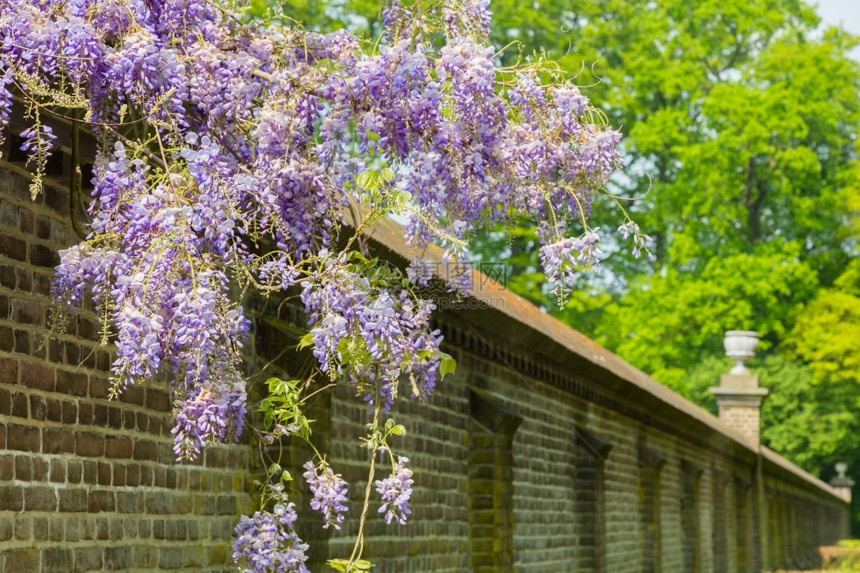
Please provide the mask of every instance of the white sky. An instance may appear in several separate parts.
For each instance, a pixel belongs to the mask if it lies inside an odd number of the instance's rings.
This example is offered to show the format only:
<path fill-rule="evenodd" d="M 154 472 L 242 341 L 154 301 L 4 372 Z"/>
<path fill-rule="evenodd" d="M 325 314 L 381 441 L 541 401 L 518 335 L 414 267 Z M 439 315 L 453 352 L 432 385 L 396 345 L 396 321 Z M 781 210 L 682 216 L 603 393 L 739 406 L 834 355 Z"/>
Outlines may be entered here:
<path fill-rule="evenodd" d="M 839 26 L 856 35 L 860 36 L 860 0 L 812 0 L 813 3 L 817 3 L 818 7 L 817 11 L 824 23 Z M 854 59 L 860 61 L 860 46 L 852 51 Z"/>

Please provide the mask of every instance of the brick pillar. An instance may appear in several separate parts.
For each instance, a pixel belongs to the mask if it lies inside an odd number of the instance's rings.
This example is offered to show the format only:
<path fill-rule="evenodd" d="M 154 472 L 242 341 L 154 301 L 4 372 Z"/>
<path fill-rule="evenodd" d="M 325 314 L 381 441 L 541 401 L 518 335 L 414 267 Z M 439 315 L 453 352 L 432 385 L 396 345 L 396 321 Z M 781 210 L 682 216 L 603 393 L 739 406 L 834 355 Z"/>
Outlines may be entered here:
<path fill-rule="evenodd" d="M 711 388 L 710 392 L 715 396 L 719 409 L 719 418 L 735 430 L 746 437 L 757 447 L 760 443 L 760 407 L 768 393 L 767 389 L 759 387 L 758 377 L 745 366 L 745 362 L 753 357 L 758 343 L 757 333 L 752 331 L 727 331 L 724 343 L 726 355 L 737 363 L 728 374 L 722 375 L 719 387 Z"/>
<path fill-rule="evenodd" d="M 837 476 L 831 479 L 830 484 L 837 492 L 842 499 L 851 504 L 852 492 L 852 487 L 854 486 L 855 482 L 846 476 L 847 464 L 841 462 L 836 464 Z"/>
<path fill-rule="evenodd" d="M 745 436 L 757 446 L 760 441 L 760 409 L 763 402 L 768 393 L 768 389 L 759 387 L 758 382 L 758 376 L 751 374 L 726 374 L 721 376 L 720 386 L 709 389 L 716 399 L 719 409 L 719 418 L 735 430 Z"/>

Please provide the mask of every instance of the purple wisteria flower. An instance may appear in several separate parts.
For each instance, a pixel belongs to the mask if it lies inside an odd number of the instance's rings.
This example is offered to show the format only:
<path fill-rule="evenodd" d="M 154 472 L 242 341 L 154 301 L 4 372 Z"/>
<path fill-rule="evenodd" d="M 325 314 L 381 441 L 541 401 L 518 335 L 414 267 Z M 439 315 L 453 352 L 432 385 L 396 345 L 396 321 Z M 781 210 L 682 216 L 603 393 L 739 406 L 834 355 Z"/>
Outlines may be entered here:
<path fill-rule="evenodd" d="M 258 511 L 250 517 L 243 515 L 235 529 L 236 538 L 233 547 L 233 559 L 241 571 L 248 573 L 307 573 L 309 569 L 305 566 L 307 546 L 295 533 L 296 511 L 293 503 L 275 505 L 272 512 Z"/>
<path fill-rule="evenodd" d="M 552 289 L 560 298 L 564 296 L 564 292 L 575 279 L 576 274 L 583 268 L 592 268 L 599 264 L 599 257 L 601 253 L 597 245 L 599 238 L 597 228 L 589 230 L 581 237 L 562 239 L 556 242 L 542 246 L 540 250 L 540 260 L 546 271 L 547 281 Z"/>
<path fill-rule="evenodd" d="M 433 272 L 414 263 L 404 276 L 374 263 L 356 264 L 352 253 L 340 252 L 346 226 L 365 229 L 360 210 L 406 213 L 404 238 L 419 251 L 435 241 L 448 253 L 439 271 L 455 289 L 467 290 L 472 270 L 462 262 L 475 227 L 507 222 L 522 214 L 540 222 L 541 259 L 554 289 L 564 294 L 582 269 L 597 265 L 597 235 L 593 230 L 573 239 L 565 234 L 569 224 L 589 217 L 593 198 L 618 164 L 618 133 L 598 124 L 587 98 L 572 84 L 541 85 L 539 70 L 505 75 L 505 89 L 499 89 L 497 60 L 488 40 L 490 13 L 488 0 L 444 1 L 411 13 L 397 0 L 383 14 L 385 30 L 378 48 L 368 52 L 347 30 L 322 35 L 286 26 L 266 27 L 232 13 L 234 7 L 205 0 L 0 0 L 0 136 L 8 127 L 14 85 L 48 108 L 70 110 L 98 136 L 88 234 L 83 244 L 62 251 L 53 294 L 58 303 L 84 309 L 92 296 L 105 340 L 117 348 L 111 371 L 114 394 L 153 375 L 169 379 L 174 417 L 174 450 L 178 458 L 195 458 L 207 444 L 238 439 L 247 413 L 242 350 L 251 328 L 237 294 L 256 287 L 267 293 L 300 286 L 315 357 L 329 377 L 350 382 L 371 407 L 389 410 L 403 381 L 422 400 L 434 391 L 440 367 L 440 334 L 429 323 L 434 306 L 411 289 L 429 283 Z M 247 571 L 304 571 L 304 544 L 294 535 L 294 506 L 285 502 L 241 521 L 234 556 Z M 346 507 L 346 483 L 323 461 L 305 473 L 326 526 L 340 527 Z M 386 521 L 406 522 L 412 482 L 405 458 L 396 458 L 392 475 L 376 483 Z M 55 137 L 32 110 L 23 148 L 36 158 L 37 181 Z M 620 232 L 633 235 L 635 253 L 645 250 L 647 238 L 629 223 Z M 293 430 L 271 433 L 268 441 Z"/>
<path fill-rule="evenodd" d="M 406 523 L 407 516 L 411 514 L 408 503 L 412 493 L 413 480 L 411 479 L 413 472 L 404 465 L 409 461 L 407 457 L 397 456 L 391 475 L 384 479 L 375 481 L 376 489 L 384 502 L 377 512 L 383 513 L 387 524 L 396 521 L 402 525 Z"/>
<path fill-rule="evenodd" d="M 310 503 L 311 508 L 323 514 L 323 528 L 333 527 L 339 531 L 340 525 L 344 520 L 344 513 L 349 509 L 345 504 L 348 499 L 347 483 L 342 479 L 341 474 L 335 474 L 327 462 L 324 460 L 316 465 L 311 461 L 306 462 L 303 467 L 307 470 L 303 475 L 307 482 L 314 496 Z"/>

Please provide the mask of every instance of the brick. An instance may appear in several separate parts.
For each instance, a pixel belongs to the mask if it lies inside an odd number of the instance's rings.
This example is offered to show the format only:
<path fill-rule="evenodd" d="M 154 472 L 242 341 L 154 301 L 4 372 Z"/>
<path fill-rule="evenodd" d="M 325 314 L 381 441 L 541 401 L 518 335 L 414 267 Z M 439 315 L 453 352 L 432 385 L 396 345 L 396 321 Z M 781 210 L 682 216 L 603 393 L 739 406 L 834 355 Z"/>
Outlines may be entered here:
<path fill-rule="evenodd" d="M 33 293 L 46 298 L 50 296 L 52 281 L 51 277 L 40 273 L 34 274 L 33 289 Z"/>
<path fill-rule="evenodd" d="M 49 247 L 37 244 L 30 244 L 29 251 L 30 263 L 35 266 L 50 268 L 56 267 L 59 263 L 59 256 L 56 250 Z"/>
<path fill-rule="evenodd" d="M 14 351 L 23 354 L 30 354 L 31 345 L 30 342 L 30 333 L 25 330 L 20 330 L 16 329 L 14 332 Z"/>
<path fill-rule="evenodd" d="M 180 548 L 162 547 L 159 552 L 159 568 L 166 569 L 178 569 L 182 567 L 182 552 Z"/>
<path fill-rule="evenodd" d="M 112 484 L 115 486 L 122 486 L 126 485 L 126 469 L 123 464 L 115 463 L 113 466 L 113 479 Z"/>
<path fill-rule="evenodd" d="M 146 492 L 145 501 L 146 512 L 149 514 L 169 514 L 175 512 L 174 503 L 173 504 L 174 498 L 165 491 L 155 490 Z"/>
<path fill-rule="evenodd" d="M 45 316 L 44 309 L 41 303 L 35 301 L 18 299 L 12 299 L 12 321 L 20 325 L 30 325 L 40 327 L 45 327 Z"/>
<path fill-rule="evenodd" d="M 83 465 L 81 461 L 74 459 L 69 459 L 67 462 L 67 476 L 69 483 L 76 484 L 81 482 L 83 475 Z"/>
<path fill-rule="evenodd" d="M 44 197 L 45 205 L 57 214 L 64 215 L 68 214 L 69 202 L 68 191 L 61 190 L 52 186 L 45 186 L 44 191 Z"/>
<path fill-rule="evenodd" d="M 22 573 L 30 571 L 39 571 L 40 554 L 37 548 L 28 548 L 26 549 L 16 549 L 10 550 L 5 553 L 5 571 L 8 573 Z"/>
<path fill-rule="evenodd" d="M 121 490 L 116 492 L 116 499 L 117 505 L 116 510 L 121 513 L 135 513 L 139 514 L 144 512 L 144 497 L 142 493 L 138 491 L 123 491 Z"/>
<path fill-rule="evenodd" d="M 56 491 L 52 488 L 39 486 L 37 487 L 31 486 L 26 488 L 24 493 L 25 511 L 56 511 L 57 505 L 57 498 Z"/>
<path fill-rule="evenodd" d="M 46 406 L 46 420 L 54 422 L 62 422 L 62 403 L 56 399 L 50 398 L 46 398 L 45 402 Z"/>
<path fill-rule="evenodd" d="M 7 321 L 10 315 L 11 301 L 7 295 L 0 295 L 0 320 Z"/>
<path fill-rule="evenodd" d="M 15 384 L 18 378 L 19 366 L 18 361 L 12 358 L 0 357 L 0 384 Z"/>
<path fill-rule="evenodd" d="M 77 404 L 73 402 L 65 401 L 62 404 L 62 420 L 64 424 L 74 424 L 78 419 L 78 411 Z"/>
<path fill-rule="evenodd" d="M 103 435 L 90 432 L 79 432 L 75 434 L 76 442 L 76 451 L 77 455 L 85 457 L 100 457 L 104 455 L 105 445 L 105 439 Z"/>
<path fill-rule="evenodd" d="M 118 430 L 122 428 L 122 423 L 123 413 L 120 408 L 113 407 L 108 409 L 108 427 Z"/>
<path fill-rule="evenodd" d="M 32 522 L 33 536 L 34 540 L 39 541 L 44 541 L 48 539 L 49 531 L 48 521 L 46 517 L 41 516 L 39 517 L 35 517 Z"/>
<path fill-rule="evenodd" d="M 100 540 L 106 540 L 110 538 L 110 524 L 107 518 L 100 517 L 96 519 L 96 538 Z"/>
<path fill-rule="evenodd" d="M 121 546 L 117 547 L 108 547 L 105 552 L 105 561 L 104 566 L 105 570 L 120 570 L 127 569 L 132 566 L 132 556 L 133 554 L 131 548 L 127 546 Z"/>
<path fill-rule="evenodd" d="M 109 353 L 105 351 L 96 351 L 96 368 L 100 371 L 106 373 L 110 370 L 111 364 L 111 358 Z"/>
<path fill-rule="evenodd" d="M 83 481 L 88 484 L 97 484 L 97 472 L 98 466 L 97 462 L 90 460 L 83 460 Z"/>
<path fill-rule="evenodd" d="M 16 276 L 15 267 L 8 265 L 0 265 L 0 286 L 7 288 L 11 290 L 16 290 Z"/>
<path fill-rule="evenodd" d="M 106 427 L 108 419 L 108 410 L 107 406 L 100 404 L 96 404 L 93 408 L 93 414 L 92 425 L 99 427 Z"/>
<path fill-rule="evenodd" d="M 129 404 L 135 404 L 133 405 L 143 406 L 145 402 L 145 391 L 143 387 L 139 386 L 130 386 L 125 388 L 120 398 L 122 402 Z"/>
<path fill-rule="evenodd" d="M 217 502 L 216 510 L 219 515 L 235 515 L 237 512 L 236 498 L 232 496 L 224 495 L 218 497 Z"/>
<path fill-rule="evenodd" d="M 60 427 L 62 428 L 45 428 L 43 431 L 44 449 L 45 453 L 55 454 L 66 453 L 71 453 L 75 452 L 75 432 L 71 429 Z"/>
<path fill-rule="evenodd" d="M 47 356 L 49 361 L 55 364 L 61 364 L 64 362 L 63 347 L 58 341 L 54 340 L 50 340 L 46 343 L 48 347 L 48 352 Z"/>
<path fill-rule="evenodd" d="M 66 520 L 64 529 L 65 529 L 64 537 L 65 541 L 71 542 L 75 542 L 79 541 L 81 528 L 80 527 L 79 520 L 75 518 L 71 518 Z"/>
<path fill-rule="evenodd" d="M 133 487 L 139 485 L 140 481 L 139 472 L 139 466 L 136 464 L 128 464 L 126 467 L 126 485 Z"/>
<path fill-rule="evenodd" d="M 24 240 L 10 236 L 8 234 L 0 232 L 0 256 L 4 256 L 22 262 L 26 260 L 27 256 L 27 245 Z"/>
<path fill-rule="evenodd" d="M 142 539 L 150 539 L 152 532 L 152 526 L 151 522 L 147 519 L 141 519 L 138 524 L 138 536 Z"/>
<path fill-rule="evenodd" d="M 59 511 L 64 513 L 81 512 L 87 511 L 88 505 L 88 498 L 87 491 L 83 489 L 78 489 L 64 488 L 59 490 L 58 494 L 59 500 Z"/>
<path fill-rule="evenodd" d="M 108 437 L 106 441 L 106 456 L 110 458 L 128 459 L 132 457 L 133 448 L 133 444 L 131 439 L 123 437 Z"/>
<path fill-rule="evenodd" d="M 28 515 L 24 514 L 15 515 L 14 523 L 15 539 L 20 540 L 28 540 L 31 535 L 31 521 Z"/>
<path fill-rule="evenodd" d="M 35 420 L 44 421 L 46 417 L 46 407 L 44 397 L 37 395 L 30 395 L 30 417 Z"/>
<path fill-rule="evenodd" d="M 49 465 L 48 461 L 44 458 L 40 456 L 35 456 L 37 457 L 32 457 L 33 475 L 35 480 L 40 481 L 46 481 L 48 477 L 49 469 Z"/>
<path fill-rule="evenodd" d="M 0 542 L 5 541 L 12 539 L 13 535 L 13 521 L 11 517 L 7 516 L 0 516 Z"/>
<path fill-rule="evenodd" d="M 16 228 L 19 224 L 19 211 L 16 206 L 4 201 L 0 201 L 0 226 L 3 226 L 11 228 Z"/>
<path fill-rule="evenodd" d="M 42 564 L 44 569 L 50 571 L 71 571 L 74 558 L 72 549 L 59 547 L 59 548 L 46 548 L 43 553 Z"/>
<path fill-rule="evenodd" d="M 79 372 L 56 371 L 56 392 L 76 396 L 86 396 L 88 387 L 88 379 L 87 375 Z"/>
<path fill-rule="evenodd" d="M 34 217 L 30 211 L 22 210 L 19 214 L 19 227 L 20 231 L 24 234 L 33 234 L 35 226 Z"/>
<path fill-rule="evenodd" d="M 77 319 L 77 333 L 79 337 L 86 340 L 97 341 L 101 338 L 101 328 L 98 322 L 91 319 L 79 316 Z"/>
<path fill-rule="evenodd" d="M 94 375 L 90 380 L 90 386 L 89 393 L 90 397 L 94 398 L 107 399 L 109 395 L 111 386 L 108 380 Z"/>
<path fill-rule="evenodd" d="M 145 460 L 158 461 L 158 450 L 156 445 L 154 442 L 146 440 L 139 440 L 134 443 L 133 459 L 138 460 Z"/>
<path fill-rule="evenodd" d="M 4 485 L 0 485 L 0 509 L 7 511 L 21 511 L 23 508 L 23 490 L 20 486 Z"/>
<path fill-rule="evenodd" d="M 63 344 L 63 348 L 65 355 L 66 361 L 70 366 L 72 365 L 77 366 L 80 362 L 80 356 L 81 350 L 79 345 L 75 343 L 71 342 L 66 342 Z M 92 397 L 96 397 L 91 395 Z"/>
<path fill-rule="evenodd" d="M 32 290 L 32 285 L 33 281 L 32 276 L 32 271 L 25 268 L 16 268 L 17 286 L 16 290 L 20 293 L 30 293 Z"/>
<path fill-rule="evenodd" d="M 7 445 L 8 449 L 13 450 L 33 452 L 39 452 L 41 448 L 41 438 L 39 429 L 34 427 L 26 426 L 15 424 L 9 424 L 7 428 Z"/>
<path fill-rule="evenodd" d="M 88 504 L 88 513 L 113 512 L 116 508 L 116 503 L 114 491 L 104 490 L 89 491 Z"/>
<path fill-rule="evenodd" d="M 36 236 L 41 239 L 46 239 L 50 238 L 50 220 L 45 216 L 43 215 L 36 218 Z"/>
<path fill-rule="evenodd" d="M 11 415 L 17 417 L 28 418 L 29 402 L 27 395 L 23 393 L 15 393 L 11 395 Z"/>
<path fill-rule="evenodd" d="M 10 481 L 14 478 L 15 464 L 14 456 L 0 454 L 0 482 L 5 482 Z"/>
<path fill-rule="evenodd" d="M 0 351 L 8 352 L 12 352 L 15 347 L 15 341 L 14 332 L 12 328 L 7 326 L 0 326 Z"/>
<path fill-rule="evenodd" d="M 49 526 L 49 536 L 50 540 L 56 542 L 63 541 L 65 538 L 65 521 L 61 519 L 51 519 Z"/>
<path fill-rule="evenodd" d="M 164 412 L 169 411 L 170 407 L 170 402 L 168 392 L 150 388 L 147 389 L 146 406 L 151 409 Z"/>
<path fill-rule="evenodd" d="M 78 423 L 82 425 L 92 425 L 93 417 L 93 403 L 81 402 L 78 406 L 77 410 L 78 414 Z"/>
<path fill-rule="evenodd" d="M 75 571 L 96 571 L 102 569 L 102 548 L 97 546 L 91 546 L 89 547 L 78 547 L 74 548 L 74 565 Z"/>
<path fill-rule="evenodd" d="M 54 483 L 64 483 L 66 480 L 66 468 L 64 460 L 55 458 L 50 461 L 50 473 L 49 480 Z"/>
<path fill-rule="evenodd" d="M 6 447 L 6 427 L 4 424 L 0 424 L 0 449 L 5 449 Z"/>
<path fill-rule="evenodd" d="M 104 462 L 98 462 L 98 484 L 107 486 L 111 485 L 111 481 L 112 471 L 111 464 Z"/>
<path fill-rule="evenodd" d="M 7 389 L 0 388 L 0 415 L 10 415 L 12 410 L 12 398 L 10 393 Z"/>
<path fill-rule="evenodd" d="M 63 245 L 67 244 L 70 235 L 74 232 L 64 224 L 58 221 L 54 220 L 51 223 L 51 241 Z"/>

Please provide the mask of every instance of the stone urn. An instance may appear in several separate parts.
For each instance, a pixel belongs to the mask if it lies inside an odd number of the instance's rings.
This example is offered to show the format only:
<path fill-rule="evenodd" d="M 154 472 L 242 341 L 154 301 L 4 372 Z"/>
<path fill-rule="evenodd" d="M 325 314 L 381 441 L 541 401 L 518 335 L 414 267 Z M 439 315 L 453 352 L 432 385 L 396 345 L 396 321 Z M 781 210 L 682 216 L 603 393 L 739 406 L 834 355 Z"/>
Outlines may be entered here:
<path fill-rule="evenodd" d="M 725 333 L 724 346 L 727 356 L 735 361 L 736 365 L 730 370 L 730 374 L 735 375 L 748 375 L 752 372 L 745 366 L 745 362 L 753 357 L 759 341 L 757 332 L 753 331 L 746 331 L 732 330 Z"/>

